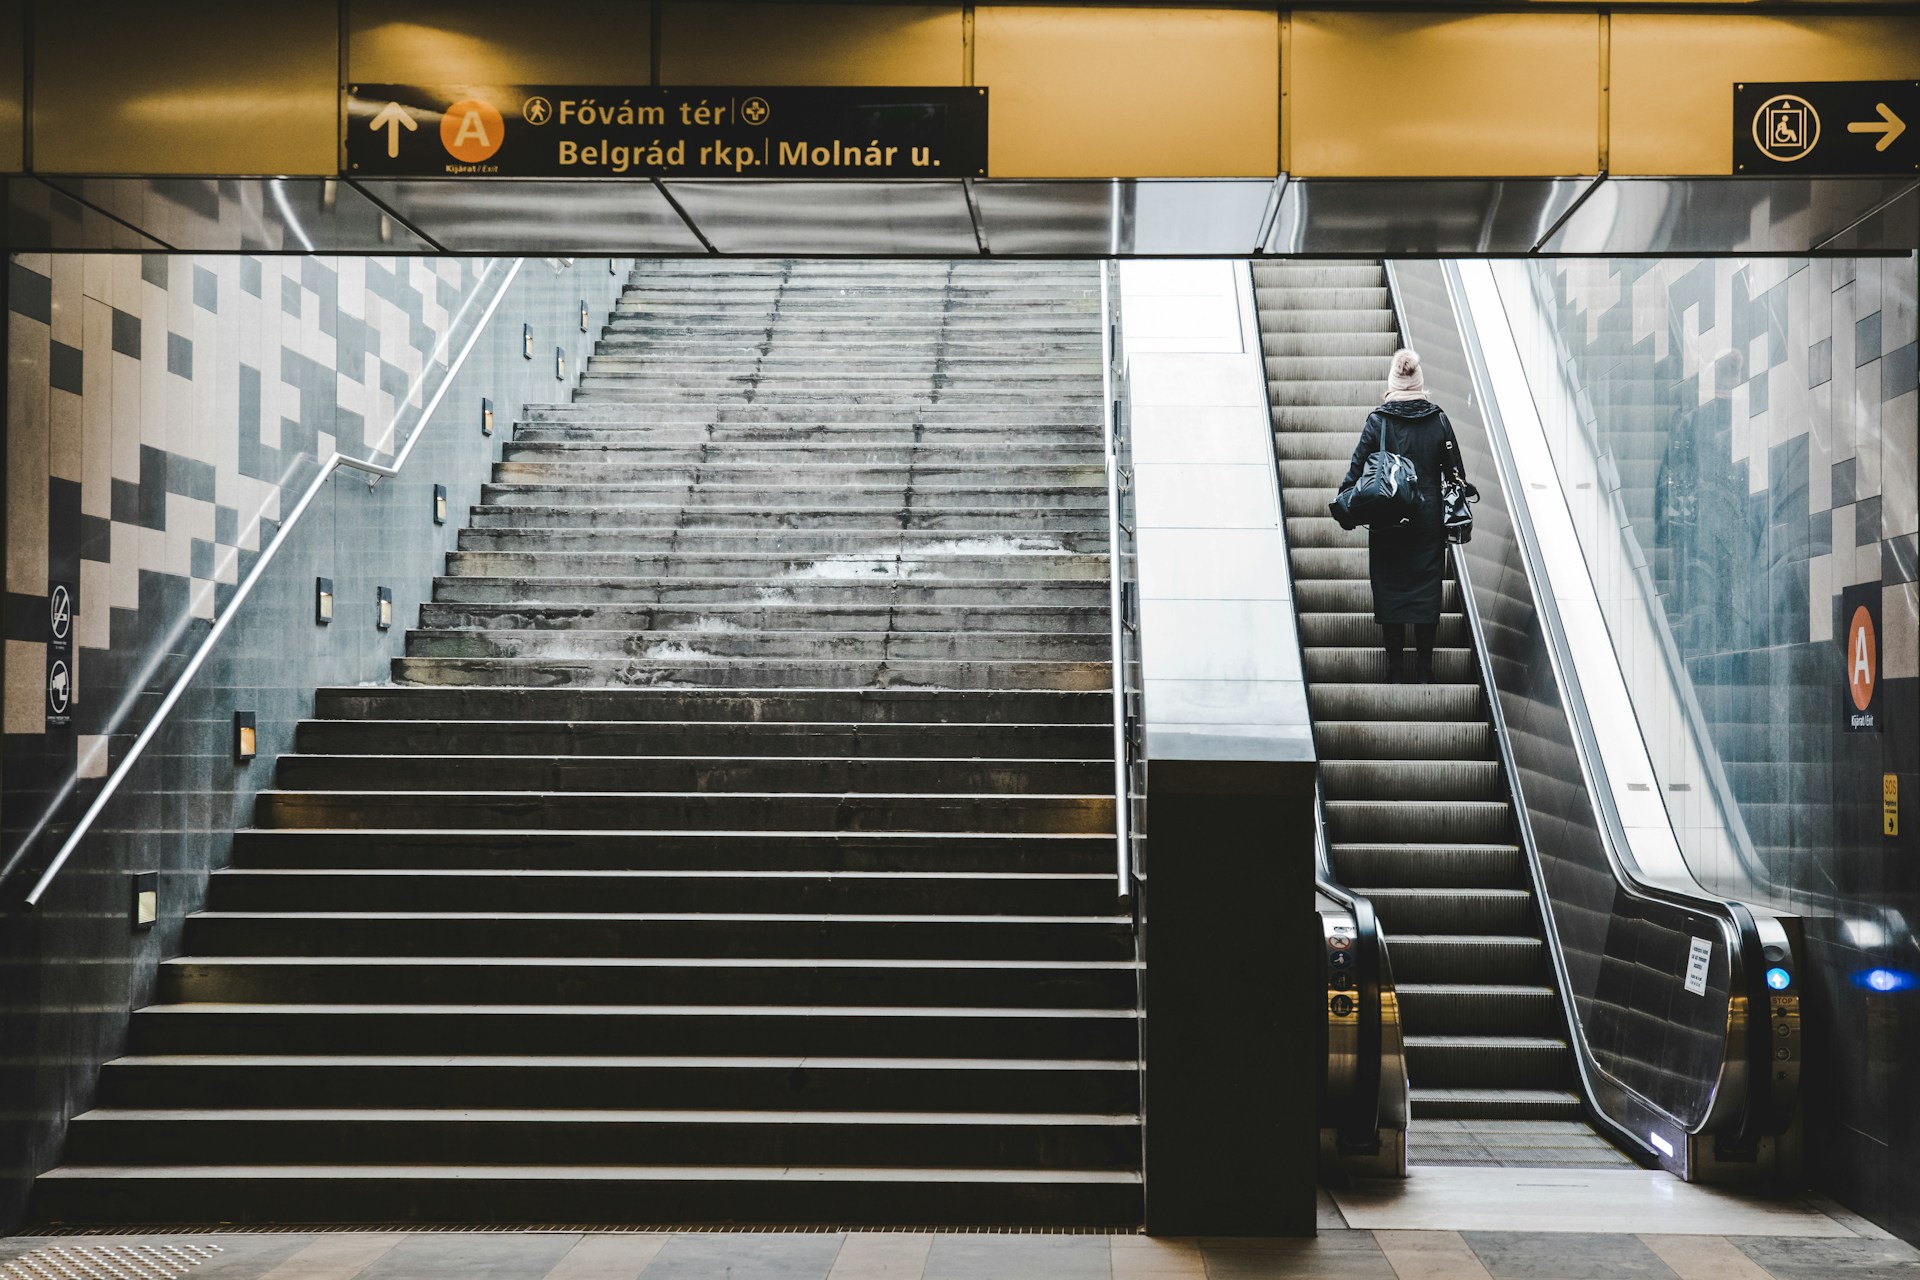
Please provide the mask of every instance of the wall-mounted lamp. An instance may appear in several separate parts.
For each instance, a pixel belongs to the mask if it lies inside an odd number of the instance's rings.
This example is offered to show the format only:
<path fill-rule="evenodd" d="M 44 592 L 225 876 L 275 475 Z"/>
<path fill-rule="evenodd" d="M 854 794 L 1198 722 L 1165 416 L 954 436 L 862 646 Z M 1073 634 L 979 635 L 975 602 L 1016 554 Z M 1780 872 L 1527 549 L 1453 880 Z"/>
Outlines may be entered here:
<path fill-rule="evenodd" d="M 257 737 L 255 712 L 247 711 L 235 711 L 233 721 L 233 755 L 236 763 L 246 763 L 254 759 L 257 753 Z"/>
<path fill-rule="evenodd" d="M 482 397 L 481 427 L 482 435 L 491 436 L 494 430 L 494 407 L 490 398 Z"/>
<path fill-rule="evenodd" d="M 617 259 L 613 258 L 607 260 L 609 275 L 617 275 L 618 271 L 617 266 Z"/>
<path fill-rule="evenodd" d="M 589 332 L 589 309 L 587 301 L 583 299 L 580 302 L 579 316 L 580 332 L 585 333 Z"/>
<path fill-rule="evenodd" d="M 447 489 L 444 484 L 434 484 L 433 489 L 433 520 L 436 525 L 444 525 L 446 521 L 448 504 Z"/>
<path fill-rule="evenodd" d="M 523 324 L 523 358 L 530 360 L 534 357 L 534 338 L 531 324 Z"/>
<path fill-rule="evenodd" d="M 555 347 L 555 376 L 557 380 L 563 380 L 566 376 L 566 356 L 563 348 Z"/>
<path fill-rule="evenodd" d="M 377 628 L 383 631 L 390 629 L 393 619 L 393 602 L 391 588 L 380 585 L 377 589 Z"/>
<path fill-rule="evenodd" d="M 317 624 L 324 625 L 329 624 L 333 618 L 334 602 L 334 585 L 331 579 L 319 576 L 316 580 L 316 606 L 315 619 Z"/>
<path fill-rule="evenodd" d="M 150 929 L 157 920 L 157 871 L 133 873 L 130 877 L 132 891 L 131 904 L 131 925 L 136 930 Z"/>

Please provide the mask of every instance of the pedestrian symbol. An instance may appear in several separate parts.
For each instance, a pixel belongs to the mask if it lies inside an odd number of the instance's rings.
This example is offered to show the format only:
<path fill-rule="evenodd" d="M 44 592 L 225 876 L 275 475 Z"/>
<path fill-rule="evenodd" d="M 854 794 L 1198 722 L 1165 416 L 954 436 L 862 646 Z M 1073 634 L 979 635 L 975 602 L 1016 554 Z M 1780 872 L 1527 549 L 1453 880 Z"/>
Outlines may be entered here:
<path fill-rule="evenodd" d="M 522 116 L 527 123 L 537 126 L 546 124 L 553 114 L 550 100 L 543 96 L 536 95 L 527 99 L 522 108 Z"/>

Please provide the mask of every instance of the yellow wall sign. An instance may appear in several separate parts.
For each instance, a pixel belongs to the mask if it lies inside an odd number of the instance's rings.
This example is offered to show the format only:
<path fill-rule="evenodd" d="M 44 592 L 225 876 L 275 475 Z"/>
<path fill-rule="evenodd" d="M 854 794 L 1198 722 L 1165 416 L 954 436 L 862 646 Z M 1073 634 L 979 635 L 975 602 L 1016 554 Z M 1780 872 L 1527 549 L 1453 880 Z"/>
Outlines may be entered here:
<path fill-rule="evenodd" d="M 1898 774 L 1888 773 L 1883 775 L 1883 830 L 1885 835 L 1895 837 L 1898 833 Z"/>

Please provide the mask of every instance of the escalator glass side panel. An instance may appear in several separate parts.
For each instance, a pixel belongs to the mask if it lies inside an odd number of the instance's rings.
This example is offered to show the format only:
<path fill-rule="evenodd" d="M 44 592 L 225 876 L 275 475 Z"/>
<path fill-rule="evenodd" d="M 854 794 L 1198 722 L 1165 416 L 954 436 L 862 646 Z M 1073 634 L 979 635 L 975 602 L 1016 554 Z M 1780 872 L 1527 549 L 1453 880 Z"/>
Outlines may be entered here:
<path fill-rule="evenodd" d="M 1395 276 L 1408 339 L 1423 355 L 1429 385 L 1453 421 L 1468 468 L 1481 490 L 1473 538 L 1463 549 L 1474 606 L 1485 637 L 1487 664 L 1502 719 L 1558 971 L 1573 1010 L 1584 1084 L 1595 1108 L 1668 1163 L 1691 1134 L 1720 1123 L 1743 1096 L 1745 1051 L 1729 1052 L 1730 1027 L 1744 1016 L 1734 933 L 1723 911 L 1628 882 L 1611 850 L 1623 843 L 1593 796 L 1580 731 L 1579 689 L 1562 687 L 1566 664 L 1533 590 L 1525 507 L 1510 502 L 1511 478 L 1490 434 L 1468 341 L 1460 330 L 1444 264 L 1437 262 L 1396 263 Z M 1696 947 L 1705 949 L 1704 983 L 1687 981 Z"/>

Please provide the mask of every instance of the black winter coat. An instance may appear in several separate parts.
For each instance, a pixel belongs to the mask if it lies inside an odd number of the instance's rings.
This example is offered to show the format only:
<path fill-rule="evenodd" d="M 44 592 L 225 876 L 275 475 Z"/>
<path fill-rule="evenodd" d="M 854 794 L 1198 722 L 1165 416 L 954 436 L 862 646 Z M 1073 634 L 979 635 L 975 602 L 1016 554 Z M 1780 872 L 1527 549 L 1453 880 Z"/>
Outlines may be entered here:
<path fill-rule="evenodd" d="M 1465 478 L 1456 436 L 1444 412 L 1427 400 L 1388 401 L 1369 414 L 1341 490 L 1351 487 L 1357 480 L 1367 458 L 1381 447 L 1407 457 L 1414 465 L 1423 502 L 1417 515 L 1407 525 L 1371 527 L 1369 537 L 1370 575 L 1377 624 L 1434 624 L 1439 622 L 1446 542 L 1442 521 L 1440 477 L 1444 470 Z"/>

